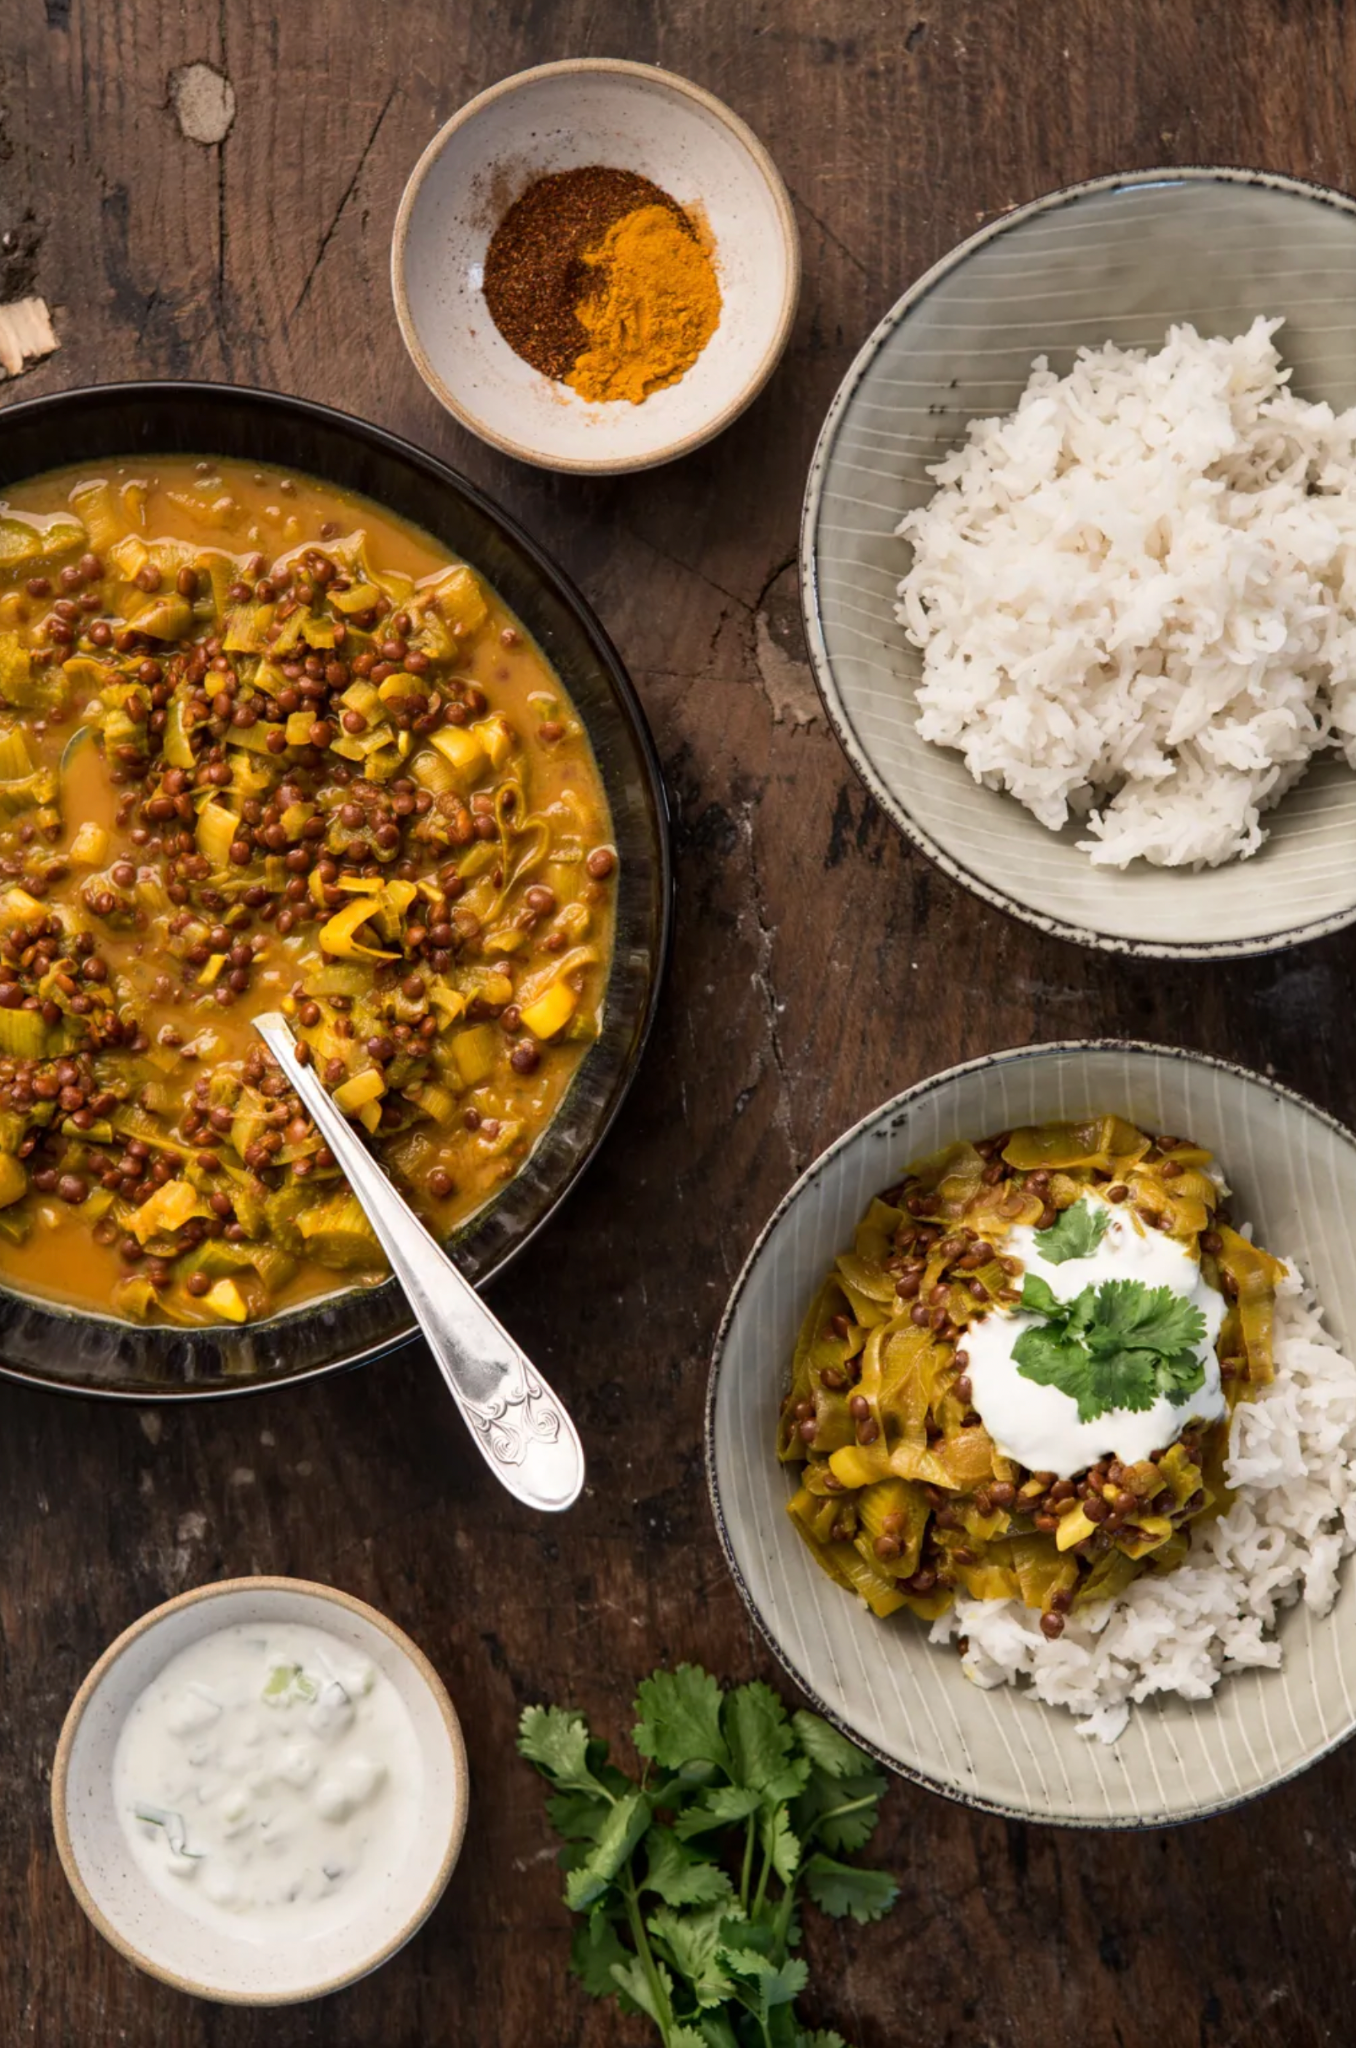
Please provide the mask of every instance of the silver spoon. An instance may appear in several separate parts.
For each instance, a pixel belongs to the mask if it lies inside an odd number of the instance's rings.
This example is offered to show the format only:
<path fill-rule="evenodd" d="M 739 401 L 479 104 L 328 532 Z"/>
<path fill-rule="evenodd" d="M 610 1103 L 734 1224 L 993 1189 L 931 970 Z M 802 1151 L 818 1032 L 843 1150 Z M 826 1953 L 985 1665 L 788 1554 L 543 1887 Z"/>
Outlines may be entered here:
<path fill-rule="evenodd" d="M 300 1063 L 291 1027 L 280 1013 L 255 1016 L 254 1026 L 320 1130 L 382 1246 L 455 1401 L 493 1473 L 513 1496 L 542 1511 L 562 1511 L 575 1503 L 584 1482 L 584 1459 L 577 1432 L 563 1404 L 415 1215 L 309 1067 Z"/>

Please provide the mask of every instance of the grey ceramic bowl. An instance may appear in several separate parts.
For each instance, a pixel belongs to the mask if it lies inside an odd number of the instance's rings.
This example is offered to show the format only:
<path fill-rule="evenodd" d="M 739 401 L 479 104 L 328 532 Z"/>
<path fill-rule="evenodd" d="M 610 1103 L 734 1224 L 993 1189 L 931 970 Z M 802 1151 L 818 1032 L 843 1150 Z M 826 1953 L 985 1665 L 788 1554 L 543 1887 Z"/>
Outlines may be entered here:
<path fill-rule="evenodd" d="M 1050 932 L 1113 951 L 1206 958 L 1264 952 L 1338 929 L 1356 920 L 1356 777 L 1335 762 L 1320 761 L 1269 816 L 1270 839 L 1256 857 L 1199 875 L 1136 864 L 1122 872 L 1095 869 L 1075 845 L 1075 827 L 1053 836 L 1014 800 L 974 784 L 959 754 L 925 744 L 913 727 L 921 658 L 894 617 L 895 590 L 911 559 L 897 524 L 934 492 L 928 469 L 962 440 L 968 420 L 1012 410 L 1040 353 L 1064 374 L 1080 345 L 1161 346 L 1169 323 L 1192 321 L 1204 335 L 1240 333 L 1258 313 L 1286 316 L 1277 341 L 1299 394 L 1344 408 L 1356 402 L 1356 202 L 1337 192 L 1258 172 L 1191 168 L 1108 177 L 1047 196 L 1000 218 L 961 245 L 912 286 L 864 344 L 831 405 L 810 470 L 802 533 L 802 589 L 811 654 L 829 716 L 855 767 L 891 819 L 948 873 L 987 900 Z"/>
<path fill-rule="evenodd" d="M 421 527 L 483 574 L 531 632 L 562 678 L 588 732 L 608 799 L 619 856 L 616 941 L 604 1002 L 602 1031 L 582 1062 L 560 1109 L 519 1173 L 459 1231 L 449 1247 L 469 1279 L 480 1284 L 504 1269 L 564 1199 L 601 1143 L 633 1079 L 653 1020 L 668 943 L 672 885 L 664 788 L 644 714 L 617 655 L 583 599 L 521 529 L 455 472 L 388 433 L 325 407 L 269 393 L 205 384 L 147 382 L 70 392 L 4 408 L 0 452 L 0 487 L 52 468 L 117 456 L 204 452 L 290 466 L 362 494 Z M 415 1328 L 402 1292 L 392 1280 L 372 1290 L 349 1289 L 239 1330 L 179 1330 L 70 1311 L 0 1288 L 0 1373 L 64 1390 L 138 1399 L 242 1393 L 374 1358 L 406 1340 Z"/>
<path fill-rule="evenodd" d="M 807 1305 L 874 1194 L 896 1182 L 909 1162 L 957 1139 L 1032 1121 L 1114 1109 L 1152 1129 L 1187 1133 L 1215 1152 L 1234 1190 L 1233 1210 L 1271 1250 L 1294 1257 L 1316 1289 L 1330 1334 L 1349 1345 L 1356 1337 L 1356 1282 L 1345 1219 L 1356 1212 L 1356 1137 L 1305 1100 L 1248 1071 L 1193 1053 L 1130 1043 L 1084 1041 L 1003 1052 L 934 1076 L 880 1107 L 832 1145 L 785 1196 L 738 1278 L 716 1345 L 707 1405 L 708 1474 L 718 1531 L 740 1591 L 774 1652 L 832 1721 L 896 1771 L 975 1806 L 1041 1821 L 1094 1826 L 1151 1826 L 1215 1813 L 1282 1782 L 1345 1740 L 1356 1727 L 1356 1646 L 1350 1566 L 1335 1609 L 1324 1620 L 1292 1608 L 1281 1621 L 1282 1668 L 1229 1675 L 1207 1701 L 1155 1701 L 1134 1709 L 1128 1731 L 1111 1747 L 1078 1734 L 1074 1717 L 1010 1688 L 985 1692 L 966 1678 L 955 1650 L 929 1645 L 926 1630 L 905 1613 L 881 1623 L 816 1567 L 784 1511 L 793 1486 L 775 1455 L 776 1425 L 798 1327 Z"/>

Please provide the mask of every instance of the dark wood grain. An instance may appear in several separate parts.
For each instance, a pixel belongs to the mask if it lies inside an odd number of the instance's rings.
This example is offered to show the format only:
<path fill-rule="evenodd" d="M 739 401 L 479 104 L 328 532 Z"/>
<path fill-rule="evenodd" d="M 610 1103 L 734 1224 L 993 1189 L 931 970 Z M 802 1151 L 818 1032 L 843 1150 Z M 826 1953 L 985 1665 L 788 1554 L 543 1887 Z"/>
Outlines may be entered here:
<path fill-rule="evenodd" d="M 991 213 L 1077 177 L 1159 162 L 1250 162 L 1350 186 L 1356 176 L 1356 11 L 1337 0 L 633 0 L 409 0 L 279 8 L 236 0 L 0 0 L 0 298 L 32 288 L 53 304 L 63 347 L 0 399 L 113 377 L 174 374 L 240 379 L 339 402 L 434 449 L 498 495 L 581 581 L 631 664 L 657 733 L 676 817 L 680 912 L 669 997 L 640 1085 L 588 1181 L 495 1303 L 573 1401 L 591 1453 L 591 1491 L 564 1524 L 533 1522 L 493 1489 L 420 1358 L 231 1407 L 142 1415 L 0 1389 L 0 2040 L 6 2048 L 258 2048 L 641 2043 L 644 2029 L 584 2000 L 566 1976 L 567 1928 L 534 1778 L 511 1757 L 516 1712 L 534 1698 L 575 1700 L 610 1730 L 627 1723 L 634 1680 L 659 1659 L 698 1658 L 731 1677 L 770 1671 L 723 1570 L 700 1478 L 699 1423 L 709 1344 L 728 1285 L 769 1207 L 819 1147 L 883 1096 L 957 1058 L 1046 1037 L 1120 1031 L 1236 1055 L 1356 1117 L 1351 940 L 1224 969 L 1110 961 L 1039 936 L 970 900 L 901 843 L 857 785 L 817 712 L 795 625 L 793 564 L 802 480 L 819 420 L 862 335 L 914 276 Z M 257 1570 L 311 1574 L 371 1599 L 414 1633 L 439 1665 L 465 1717 L 475 1779 L 471 1833 L 450 1893 L 416 1943 L 377 1978 L 315 2008 L 260 2016 L 192 2003 L 135 1975 L 91 1932 L 64 1885 L 47 1824 L 48 1765 L 63 1711 L 84 1670 L 116 1630 L 157 1599 L 212 1576 Z M 388 299 L 388 237 L 404 177 L 435 126 L 475 89 L 528 63 L 568 54 L 621 54 L 671 65 L 725 96 L 771 146 L 794 193 L 807 262 L 804 297 L 787 361 L 755 409 L 708 450 L 650 477 L 583 482 L 518 468 L 459 433 L 405 361 Z M 903 1907 L 883 1931 L 815 1934 L 820 2008 L 863 2048 L 909 2040 L 933 2048 L 1310 2048 L 1348 2041 L 1356 1750 L 1236 1816 L 1156 1837 L 1088 1837 L 976 1817 L 910 1786 L 892 1792 L 879 1850 L 903 1882 Z M 168 105 L 168 74 L 202 58 L 230 75 L 239 111 L 222 147 L 186 141 Z"/>

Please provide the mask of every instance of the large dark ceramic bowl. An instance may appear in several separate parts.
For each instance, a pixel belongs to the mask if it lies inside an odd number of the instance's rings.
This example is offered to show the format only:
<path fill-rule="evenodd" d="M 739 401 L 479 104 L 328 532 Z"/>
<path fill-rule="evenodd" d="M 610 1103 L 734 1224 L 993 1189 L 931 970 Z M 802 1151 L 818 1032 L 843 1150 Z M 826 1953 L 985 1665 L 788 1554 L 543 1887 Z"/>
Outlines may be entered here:
<path fill-rule="evenodd" d="M 0 411 L 0 491 L 24 478 L 65 465 L 171 453 L 204 453 L 293 468 L 356 491 L 416 524 L 483 574 L 525 624 L 562 678 L 589 734 L 609 801 L 619 859 L 616 939 L 598 1040 L 590 1047 L 556 1116 L 518 1174 L 456 1234 L 449 1247 L 466 1277 L 479 1284 L 501 1271 L 563 1200 L 605 1135 L 634 1076 L 651 1025 L 668 943 L 671 879 L 663 785 L 644 715 L 615 651 L 581 597 L 527 536 L 454 471 L 387 433 L 325 407 L 269 393 L 195 383 L 144 383 L 71 391 Z M 207 1331 L 135 1326 L 0 1289 L 0 1373 L 52 1388 L 133 1399 L 198 1397 L 258 1389 L 374 1358 L 409 1338 L 415 1328 L 402 1292 L 389 1282 L 370 1290 L 350 1289 L 244 1328 Z"/>

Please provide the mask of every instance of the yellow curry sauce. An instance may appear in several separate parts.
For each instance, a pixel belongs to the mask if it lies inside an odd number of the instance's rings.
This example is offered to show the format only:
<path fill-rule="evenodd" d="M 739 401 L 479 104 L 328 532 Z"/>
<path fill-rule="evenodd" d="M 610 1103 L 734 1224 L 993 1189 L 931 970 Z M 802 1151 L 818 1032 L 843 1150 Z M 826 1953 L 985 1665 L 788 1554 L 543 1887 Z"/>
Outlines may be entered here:
<path fill-rule="evenodd" d="M 1071 1608 L 1121 1592 L 1139 1572 L 1172 1570 L 1187 1554 L 1189 1524 L 1227 1504 L 1223 1464 L 1231 1406 L 1272 1377 L 1272 1315 L 1281 1265 L 1233 1228 L 1208 1152 L 1173 1134 L 1152 1137 L 1117 1116 L 1008 1131 L 925 1160 L 871 1207 L 804 1319 L 779 1429 L 778 1454 L 800 1472 L 789 1514 L 822 1569 L 884 1617 L 904 1607 L 933 1620 L 961 1593 L 973 1598 L 1016 1599 L 1041 1611 L 1044 1634 L 1057 1638 Z M 1217 1340 L 1219 1418 L 1169 1426 L 1172 1440 L 1127 1463 L 1112 1454 L 1066 1476 L 1028 1469 L 1002 1451 L 976 1407 L 967 1342 L 1025 1303 L 1023 1262 L 1013 1251 L 1087 1201 L 1141 1233 L 1163 1233 L 1198 1262 L 1199 1278 L 1222 1298 Z M 1077 1263 L 1063 1267 L 1077 1289 Z"/>
<path fill-rule="evenodd" d="M 446 1236 L 516 1172 L 557 1108 L 598 1025 L 611 945 L 615 856 L 605 795 L 587 738 L 559 679 L 494 593 L 425 535 L 368 502 L 311 479 L 230 461 L 162 457 L 47 475 L 13 488 L 0 508 L 0 1281 L 136 1319 L 236 1323 L 385 1271 L 378 1248 L 318 1134 L 249 1026 L 263 1009 L 287 1010 L 309 1059 L 433 1228 Z"/>

